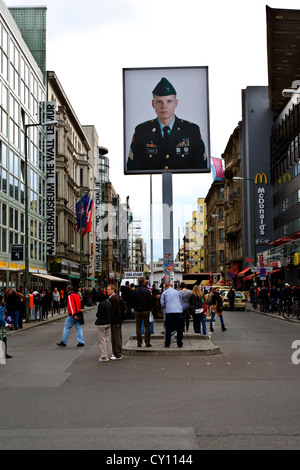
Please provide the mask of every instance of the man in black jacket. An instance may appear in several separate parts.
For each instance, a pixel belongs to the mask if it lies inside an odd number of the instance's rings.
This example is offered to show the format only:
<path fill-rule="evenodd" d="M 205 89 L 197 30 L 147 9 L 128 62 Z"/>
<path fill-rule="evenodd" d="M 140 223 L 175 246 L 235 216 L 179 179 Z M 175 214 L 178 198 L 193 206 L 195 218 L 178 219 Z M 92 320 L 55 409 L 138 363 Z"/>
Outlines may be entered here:
<path fill-rule="evenodd" d="M 18 324 L 19 314 L 21 307 L 21 300 L 19 296 L 16 292 L 16 288 L 13 288 L 10 295 L 8 297 L 6 301 L 6 305 L 8 312 L 11 317 L 13 326 L 15 330 L 18 330 Z"/>
<path fill-rule="evenodd" d="M 150 330 L 150 323 L 149 321 L 150 311 L 152 308 L 152 297 L 149 289 L 145 286 L 146 280 L 144 276 L 142 276 L 138 279 L 139 285 L 132 293 L 131 303 L 132 301 L 132 307 L 135 311 L 136 321 L 136 329 L 137 343 L 138 347 L 142 347 L 142 335 L 141 333 L 142 321 L 144 321 L 145 335 L 145 339 L 146 347 L 151 347 L 150 340 L 151 335 Z"/>

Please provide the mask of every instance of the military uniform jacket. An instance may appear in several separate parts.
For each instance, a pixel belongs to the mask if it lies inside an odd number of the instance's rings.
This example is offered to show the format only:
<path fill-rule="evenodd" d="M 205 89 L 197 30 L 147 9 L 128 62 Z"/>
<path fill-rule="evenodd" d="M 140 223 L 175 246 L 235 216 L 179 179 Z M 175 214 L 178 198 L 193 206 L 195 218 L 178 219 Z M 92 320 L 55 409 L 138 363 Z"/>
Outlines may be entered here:
<path fill-rule="evenodd" d="M 127 170 L 171 170 L 190 169 L 203 169 L 207 167 L 205 148 L 200 132 L 199 126 L 184 120 L 180 119 L 175 116 L 175 121 L 166 146 L 161 131 L 158 119 L 147 121 L 137 126 L 131 144 L 127 165 Z"/>

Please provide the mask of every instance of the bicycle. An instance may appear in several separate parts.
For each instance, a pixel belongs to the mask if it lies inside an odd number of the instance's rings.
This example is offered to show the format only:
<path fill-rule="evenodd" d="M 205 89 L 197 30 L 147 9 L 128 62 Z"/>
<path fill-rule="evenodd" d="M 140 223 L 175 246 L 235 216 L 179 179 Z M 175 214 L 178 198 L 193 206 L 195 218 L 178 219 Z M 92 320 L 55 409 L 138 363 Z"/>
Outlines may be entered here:
<path fill-rule="evenodd" d="M 290 307 L 288 306 L 283 309 L 283 317 L 288 320 L 290 320 L 295 317 L 296 314 L 298 318 L 299 321 L 300 319 L 300 302 L 296 300 L 292 299 L 292 304 Z"/>

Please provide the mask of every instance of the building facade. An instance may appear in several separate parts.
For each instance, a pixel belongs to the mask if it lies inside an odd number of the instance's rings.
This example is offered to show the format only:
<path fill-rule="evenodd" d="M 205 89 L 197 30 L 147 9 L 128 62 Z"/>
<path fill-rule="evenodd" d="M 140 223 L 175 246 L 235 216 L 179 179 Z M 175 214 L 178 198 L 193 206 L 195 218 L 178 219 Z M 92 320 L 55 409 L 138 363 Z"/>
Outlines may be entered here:
<path fill-rule="evenodd" d="M 25 181 L 27 175 L 30 188 L 28 192 L 28 226 L 29 270 L 31 274 L 45 273 L 47 269 L 46 248 L 46 196 L 45 192 L 46 172 L 46 152 L 45 129 L 39 126 L 39 122 L 43 122 L 42 106 L 46 101 L 46 90 L 43 72 L 37 63 L 5 4 L 0 0 L 0 7 L 0 93 L 1 100 L 0 107 L 0 237 L 0 287 L 21 287 L 25 281 L 24 276 L 25 264 L 24 251 L 12 261 L 11 250 L 14 245 L 24 245 L 26 236 L 25 229 L 26 225 L 25 214 Z M 28 162 L 27 169 L 25 165 L 25 145 L 27 146 Z M 38 282 L 38 278 L 31 277 L 32 286 Z M 43 18 L 46 10 L 41 9 L 40 13 Z"/>
<path fill-rule="evenodd" d="M 55 253 L 48 256 L 48 271 L 53 275 L 68 279 L 78 287 L 80 279 L 80 265 L 83 269 L 85 279 L 91 259 L 94 241 L 92 233 L 88 233 L 82 237 L 82 253 L 80 245 L 80 234 L 76 229 L 77 224 L 76 211 L 76 204 L 94 185 L 94 159 L 93 148 L 90 144 L 86 135 L 55 73 L 51 71 L 48 74 L 48 101 L 54 103 L 56 119 L 58 123 L 56 133 L 56 166 L 55 171 L 56 217 L 56 236 Z"/>

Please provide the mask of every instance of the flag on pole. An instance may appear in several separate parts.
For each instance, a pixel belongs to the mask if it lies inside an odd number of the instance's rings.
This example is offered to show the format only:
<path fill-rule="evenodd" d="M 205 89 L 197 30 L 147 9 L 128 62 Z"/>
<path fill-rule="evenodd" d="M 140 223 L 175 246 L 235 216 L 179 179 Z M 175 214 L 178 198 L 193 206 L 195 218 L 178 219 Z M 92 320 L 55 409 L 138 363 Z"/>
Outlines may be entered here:
<path fill-rule="evenodd" d="M 222 164 L 222 159 L 212 157 L 211 159 L 212 163 L 212 169 L 213 177 L 214 181 L 221 181 L 224 177 L 224 172 Z"/>
<path fill-rule="evenodd" d="M 80 229 L 84 230 L 86 225 L 87 219 L 87 209 L 90 197 L 88 192 L 76 203 L 76 211 L 77 223 L 76 230 L 80 232 Z"/>
<path fill-rule="evenodd" d="M 91 232 L 92 216 L 94 200 L 90 197 L 89 198 L 89 199 L 86 211 L 86 223 L 85 227 L 83 231 L 83 235 L 84 235 Z"/>

